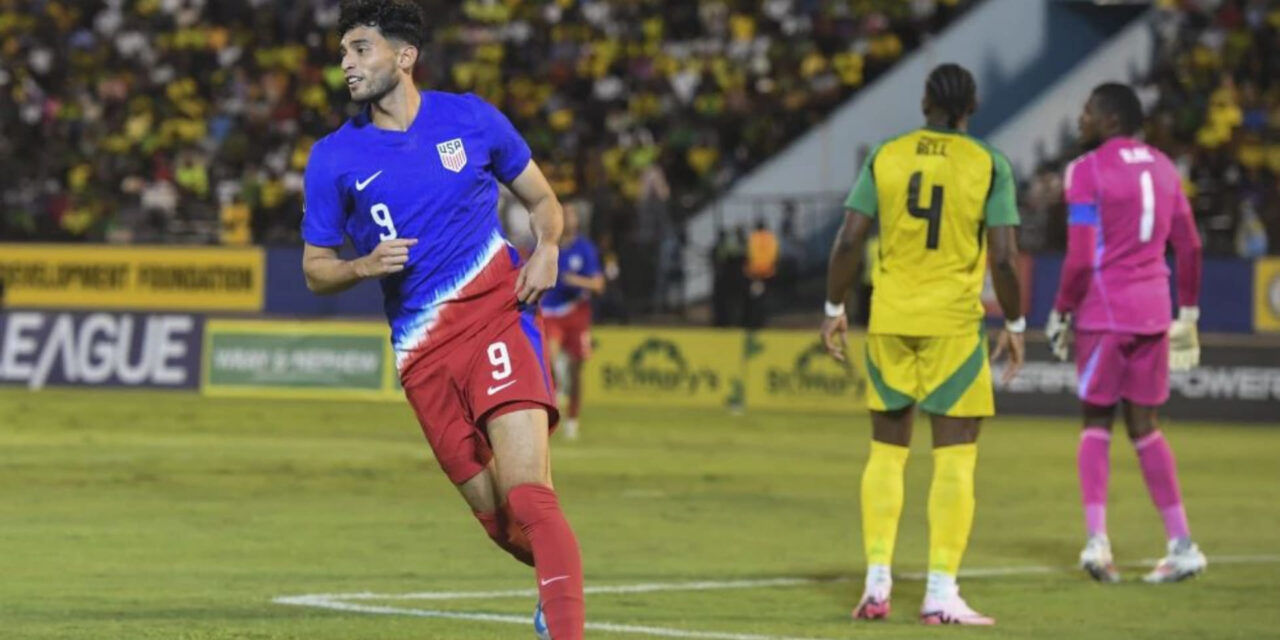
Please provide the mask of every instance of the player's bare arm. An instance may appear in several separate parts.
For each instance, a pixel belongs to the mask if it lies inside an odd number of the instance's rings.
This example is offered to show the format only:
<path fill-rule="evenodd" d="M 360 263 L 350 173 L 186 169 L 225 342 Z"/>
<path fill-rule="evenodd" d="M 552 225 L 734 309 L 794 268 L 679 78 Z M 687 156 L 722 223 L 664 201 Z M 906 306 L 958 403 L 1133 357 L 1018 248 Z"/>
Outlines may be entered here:
<path fill-rule="evenodd" d="M 593 276 L 582 276 L 574 274 L 566 274 L 560 277 L 565 284 L 591 292 L 592 294 L 599 295 L 603 293 L 605 289 L 606 283 L 604 276 L 600 274 Z"/>
<path fill-rule="evenodd" d="M 826 316 L 821 329 L 823 341 L 829 353 L 838 361 L 844 361 L 848 323 L 844 307 L 844 302 L 857 276 L 861 261 L 862 250 L 874 220 L 864 213 L 851 209 L 846 211 L 846 216 L 833 244 L 829 259 L 826 301 Z"/>
<path fill-rule="evenodd" d="M 529 304 L 537 303 L 544 293 L 556 284 L 558 270 L 559 244 L 564 224 L 562 207 L 550 185 L 536 163 L 531 161 L 509 186 L 530 213 L 531 226 L 537 242 L 535 249 L 520 272 L 516 284 L 517 299 L 522 303 Z"/>
<path fill-rule="evenodd" d="M 308 289 L 320 295 L 333 295 L 349 289 L 364 280 L 379 278 L 403 271 L 408 260 L 410 248 L 417 243 L 417 239 L 396 238 L 381 242 L 369 255 L 351 260 L 345 260 L 339 257 L 337 248 L 304 244 L 303 269 Z"/>
<path fill-rule="evenodd" d="M 993 283 L 999 304 L 1006 320 L 1023 319 L 1021 293 L 1017 264 L 1018 251 L 1016 237 L 1016 226 L 996 226 L 988 229 L 988 242 L 991 254 L 991 269 Z M 1002 377 L 1002 382 L 1007 383 L 1015 377 L 1023 366 L 1025 350 L 1024 336 L 1021 330 L 1015 330 L 1007 327 L 1000 334 L 993 357 L 996 361 L 1007 352 L 1009 361 Z"/>

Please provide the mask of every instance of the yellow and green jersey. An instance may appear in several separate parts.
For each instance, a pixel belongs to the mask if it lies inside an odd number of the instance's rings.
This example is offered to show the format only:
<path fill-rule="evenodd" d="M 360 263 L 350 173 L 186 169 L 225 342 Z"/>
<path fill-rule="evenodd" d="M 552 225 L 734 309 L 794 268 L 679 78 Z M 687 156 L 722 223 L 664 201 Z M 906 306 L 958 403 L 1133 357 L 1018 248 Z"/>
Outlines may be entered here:
<path fill-rule="evenodd" d="M 974 333 L 985 312 L 980 299 L 987 265 L 985 235 L 986 227 L 1019 225 L 1012 172 L 1009 162 L 1001 153 L 977 139 L 952 129 L 922 128 L 886 141 L 873 148 L 844 206 L 878 219 L 880 234 L 878 259 L 876 263 L 869 333 L 914 336 L 947 336 Z"/>

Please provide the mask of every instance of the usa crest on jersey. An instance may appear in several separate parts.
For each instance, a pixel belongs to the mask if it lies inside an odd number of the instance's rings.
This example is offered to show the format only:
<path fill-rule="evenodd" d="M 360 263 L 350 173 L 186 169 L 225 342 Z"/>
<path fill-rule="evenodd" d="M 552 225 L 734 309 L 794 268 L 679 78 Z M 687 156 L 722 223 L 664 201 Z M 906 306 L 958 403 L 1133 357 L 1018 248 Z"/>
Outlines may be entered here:
<path fill-rule="evenodd" d="M 443 166 L 447 169 L 453 172 L 458 173 L 466 166 L 467 158 L 463 142 L 459 137 L 455 139 L 437 144 L 437 149 Z"/>

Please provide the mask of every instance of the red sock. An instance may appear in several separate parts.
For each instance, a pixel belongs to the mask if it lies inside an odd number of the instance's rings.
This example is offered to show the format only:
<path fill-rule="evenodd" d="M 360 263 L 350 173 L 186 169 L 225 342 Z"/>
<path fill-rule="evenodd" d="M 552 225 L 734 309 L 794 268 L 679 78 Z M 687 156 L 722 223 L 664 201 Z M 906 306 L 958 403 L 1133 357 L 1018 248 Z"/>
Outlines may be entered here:
<path fill-rule="evenodd" d="M 519 561 L 530 566 L 535 566 L 531 545 L 520 528 L 510 514 L 508 505 L 504 505 L 498 512 L 473 512 L 491 539 L 500 547 L 509 553 Z"/>
<path fill-rule="evenodd" d="M 576 386 L 571 391 L 569 395 L 568 417 L 572 419 L 577 419 L 579 415 L 581 403 L 581 396 Z"/>
<path fill-rule="evenodd" d="M 583 591 L 583 579 L 579 547 L 573 532 L 559 507 L 556 495 L 552 489 L 538 484 L 524 484 L 515 487 L 507 494 L 511 512 L 531 543 L 536 561 L 535 569 L 546 622 L 551 635 L 556 640 L 579 640 L 583 638 L 585 617 Z"/>

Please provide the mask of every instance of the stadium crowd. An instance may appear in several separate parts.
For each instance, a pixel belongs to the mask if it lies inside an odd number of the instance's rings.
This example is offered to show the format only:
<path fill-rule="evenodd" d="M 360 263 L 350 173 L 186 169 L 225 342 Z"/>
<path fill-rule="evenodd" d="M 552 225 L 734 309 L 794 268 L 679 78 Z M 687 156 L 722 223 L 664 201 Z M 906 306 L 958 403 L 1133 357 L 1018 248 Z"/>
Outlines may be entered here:
<path fill-rule="evenodd" d="M 336 57 L 339 0 L 0 0 L 0 43 L 6 63 L 0 69 L 0 170 L 5 176 L 0 227 L 5 237 L 123 242 L 297 243 L 302 173 L 311 144 L 346 118 L 351 108 Z M 776 150 L 962 10 L 969 0 L 708 0 L 560 1 L 504 0 L 423 0 L 436 23 L 419 72 L 425 87 L 478 93 L 502 108 L 522 131 L 562 197 L 584 196 L 596 205 L 596 234 L 656 237 L 671 220 Z"/>
<path fill-rule="evenodd" d="M 683 246 L 679 219 L 798 135 L 972 4 L 972 0 L 555 0 L 423 0 L 435 22 L 418 71 L 424 87 L 478 93 L 504 110 L 527 139 L 560 195 L 583 202 L 612 280 L 609 306 L 626 313 L 618 290 L 656 310 L 677 306 L 686 253 L 708 251 L 719 281 L 749 230 L 730 230 L 715 248 Z M 313 141 L 339 125 L 352 110 L 336 55 L 339 0 L 0 0 L 0 235 L 3 239 L 140 243 L 298 244 L 303 170 Z M 1150 115 L 1147 137 L 1179 161 L 1210 253 L 1251 256 L 1280 251 L 1280 70 L 1280 9 L 1265 0 L 1160 0 L 1158 64 L 1140 91 Z M 1024 246 L 1032 250 L 1060 250 L 1066 241 L 1061 179 L 1064 158 L 1046 164 L 1023 181 Z M 780 277 L 793 282 L 798 239 L 793 229 L 781 228 Z M 750 276 L 733 275 L 730 290 L 746 289 Z"/>
<path fill-rule="evenodd" d="M 1208 253 L 1249 257 L 1280 252 L 1280 81 L 1280 6 L 1266 0 L 1161 0 L 1156 22 L 1158 41 L 1154 70 L 1138 89 L 1148 116 L 1145 138 L 1179 163 Z M 1024 245 L 1032 249 L 1061 250 L 1065 245 L 1065 208 L 1061 198 L 1063 159 L 1043 164 L 1027 181 L 1022 193 L 1027 222 L 1024 226 Z"/>

